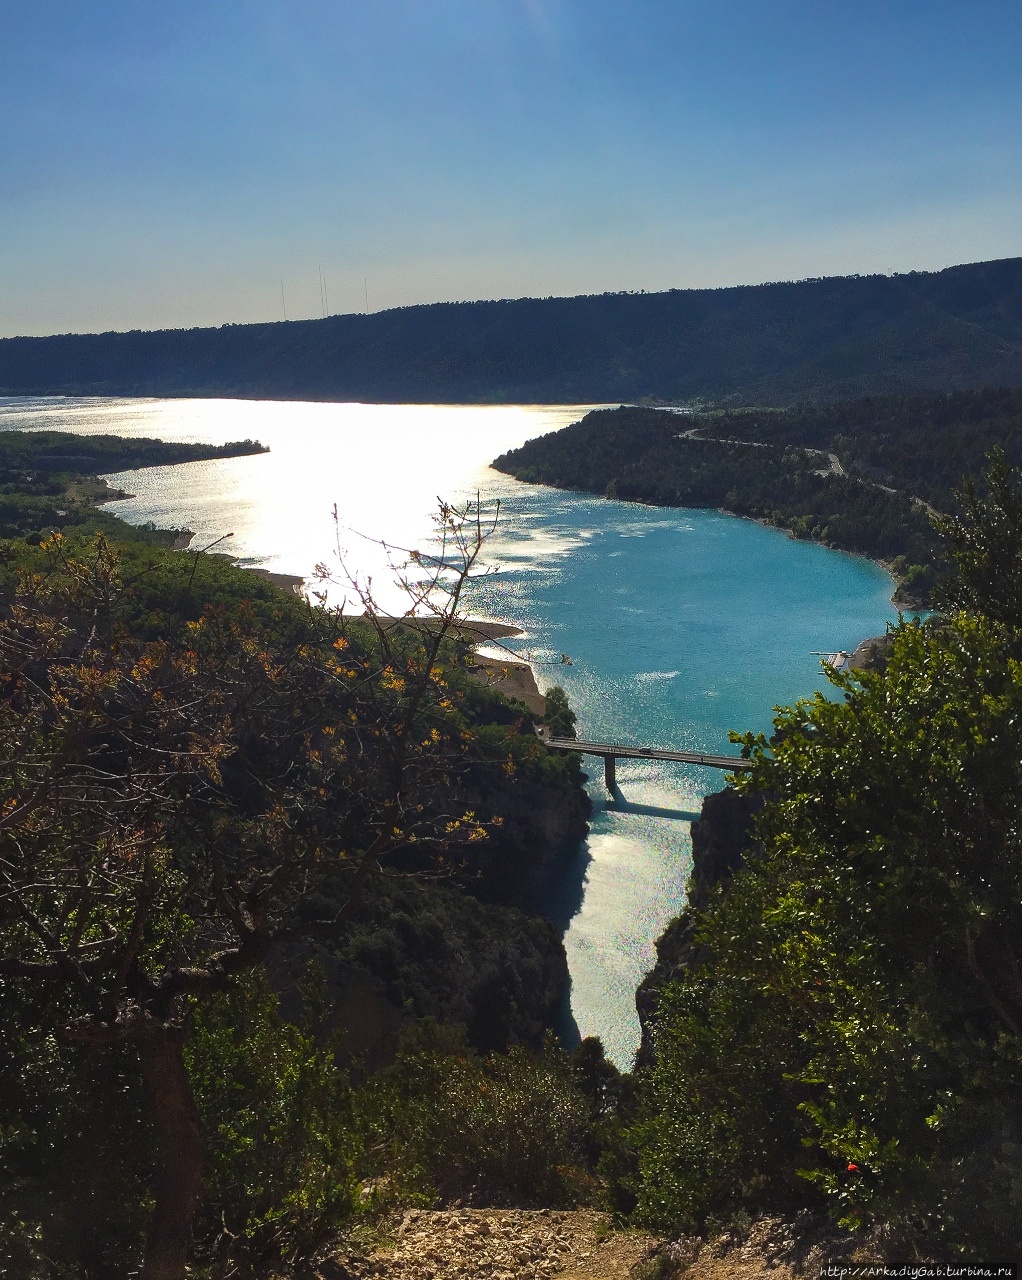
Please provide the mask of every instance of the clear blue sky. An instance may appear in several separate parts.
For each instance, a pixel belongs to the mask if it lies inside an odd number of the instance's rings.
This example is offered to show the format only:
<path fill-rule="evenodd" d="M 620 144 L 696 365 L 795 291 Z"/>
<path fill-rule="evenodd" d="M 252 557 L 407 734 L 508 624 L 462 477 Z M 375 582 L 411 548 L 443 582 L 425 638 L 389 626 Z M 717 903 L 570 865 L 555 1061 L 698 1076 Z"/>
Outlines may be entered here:
<path fill-rule="evenodd" d="M 290 318 L 320 314 L 319 267 L 326 278 L 331 311 L 363 310 L 366 276 L 370 309 L 423 301 L 733 284 L 838 273 L 925 269 L 1022 252 L 1022 4 L 1013 0 L 284 0 L 0 0 L 0 334 L 159 327 L 281 318 L 280 276 Z"/>

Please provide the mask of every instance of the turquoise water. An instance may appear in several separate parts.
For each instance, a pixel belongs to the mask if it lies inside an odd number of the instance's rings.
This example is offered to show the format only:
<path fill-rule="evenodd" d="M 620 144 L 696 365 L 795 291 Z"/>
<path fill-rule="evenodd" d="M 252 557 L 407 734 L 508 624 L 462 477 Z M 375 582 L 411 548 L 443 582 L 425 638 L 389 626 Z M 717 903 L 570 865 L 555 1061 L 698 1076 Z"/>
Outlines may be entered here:
<path fill-rule="evenodd" d="M 523 486 L 508 496 L 509 518 L 495 550 L 506 571 L 479 589 L 480 611 L 526 628 L 526 639 L 510 642 L 548 662 L 535 664 L 541 686 L 561 683 L 579 717 L 579 736 L 685 750 L 735 752 L 727 730 L 770 731 L 773 706 L 790 702 L 824 684 L 819 659 L 810 652 L 850 648 L 897 616 L 889 602 L 891 581 L 883 571 L 866 561 L 789 539 L 775 530 L 710 511 L 664 510 Z M 590 836 L 565 884 L 560 909 L 570 919 L 565 939 L 573 979 L 572 1012 L 581 1035 L 599 1034 L 616 1062 L 628 1065 L 639 1040 L 633 993 L 654 960 L 653 941 L 682 906 L 691 862 L 690 820 L 705 794 L 723 785 L 721 771 L 668 763 L 618 760 L 616 777 L 625 806 L 608 800 L 600 759 L 588 756 L 589 790 L 595 806 Z M 570 656 L 571 666 L 555 661 L 561 653 Z"/>
<path fill-rule="evenodd" d="M 437 498 L 500 500 L 503 514 L 486 558 L 502 572 L 475 585 L 470 597 L 476 614 L 515 623 L 526 633 L 512 644 L 532 659 L 540 685 L 563 684 L 578 714 L 580 736 L 683 749 L 729 751 L 728 729 L 769 730 L 773 705 L 792 701 L 824 683 L 815 651 L 849 649 L 893 619 L 888 575 L 866 561 L 789 539 L 777 531 L 713 512 L 649 508 L 524 485 L 492 471 L 486 464 L 501 452 L 580 417 L 585 407 L 336 405 L 237 401 L 81 400 L 0 400 L 0 429 L 48 428 L 222 443 L 252 435 L 270 446 L 270 454 L 119 474 L 112 481 L 136 496 L 110 505 L 127 520 L 194 529 L 199 547 L 229 532 L 232 551 L 242 562 L 302 575 L 324 560 L 337 571 L 336 542 L 353 571 L 371 576 L 384 606 L 400 606 L 377 537 L 411 548 L 426 540 Z M 634 989 L 653 963 L 655 939 L 682 906 L 691 853 L 689 823 L 704 795 L 723 784 L 719 771 L 652 762 L 619 761 L 618 780 L 624 804 L 608 805 L 599 760 L 591 760 L 592 831 L 550 909 L 563 919 L 572 983 L 572 1012 L 580 1034 L 599 1034 L 616 1062 L 628 1066 L 638 1043 Z"/>

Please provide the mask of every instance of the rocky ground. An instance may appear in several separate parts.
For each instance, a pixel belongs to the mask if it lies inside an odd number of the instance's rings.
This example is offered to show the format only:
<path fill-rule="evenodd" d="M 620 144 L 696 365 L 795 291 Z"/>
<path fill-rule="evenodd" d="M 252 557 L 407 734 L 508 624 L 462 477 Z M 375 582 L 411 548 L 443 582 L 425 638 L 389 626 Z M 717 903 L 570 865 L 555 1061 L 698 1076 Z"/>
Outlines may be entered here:
<path fill-rule="evenodd" d="M 477 1210 L 407 1211 L 389 1227 L 392 1234 L 369 1249 L 343 1251 L 320 1266 L 321 1280 L 541 1280 L 552 1276 L 562 1280 L 628 1280 L 636 1264 L 649 1259 L 660 1242 L 643 1233 L 611 1231 L 607 1216 L 588 1210 L 573 1211 Z"/>
<path fill-rule="evenodd" d="M 344 1248 L 320 1264 L 317 1280 L 546 1280 L 741 1280 L 816 1280 L 822 1267 L 837 1263 L 881 1261 L 885 1253 L 881 1239 L 854 1242 L 846 1233 L 814 1222 L 808 1215 L 795 1221 L 769 1217 L 708 1241 L 694 1238 L 665 1242 L 640 1232 L 612 1230 L 608 1217 L 595 1211 L 461 1209 L 436 1211 L 409 1210 L 391 1220 L 369 1246 Z"/>
<path fill-rule="evenodd" d="M 664 1244 L 656 1252 L 655 1266 L 650 1268 L 648 1280 L 740 1280 L 817 1280 L 823 1267 L 884 1261 L 884 1248 L 882 1239 L 858 1240 L 828 1224 L 821 1224 L 806 1213 L 793 1221 L 781 1218 L 762 1218 L 740 1231 L 732 1231 L 708 1240 L 688 1238 Z M 632 1280 L 647 1280 L 647 1276 L 636 1276 Z"/>

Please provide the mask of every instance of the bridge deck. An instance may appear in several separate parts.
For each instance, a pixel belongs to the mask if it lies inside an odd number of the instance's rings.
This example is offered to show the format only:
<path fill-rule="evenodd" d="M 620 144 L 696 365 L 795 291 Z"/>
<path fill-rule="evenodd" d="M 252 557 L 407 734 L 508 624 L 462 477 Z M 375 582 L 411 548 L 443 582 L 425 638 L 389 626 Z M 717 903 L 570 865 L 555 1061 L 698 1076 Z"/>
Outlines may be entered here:
<path fill-rule="evenodd" d="M 695 752 L 677 751 L 612 743 L 599 743 L 567 738 L 552 737 L 543 739 L 548 747 L 601 756 L 607 759 L 623 758 L 652 759 L 696 764 L 733 771 L 747 770 L 752 767 L 751 762 L 740 757 Z"/>

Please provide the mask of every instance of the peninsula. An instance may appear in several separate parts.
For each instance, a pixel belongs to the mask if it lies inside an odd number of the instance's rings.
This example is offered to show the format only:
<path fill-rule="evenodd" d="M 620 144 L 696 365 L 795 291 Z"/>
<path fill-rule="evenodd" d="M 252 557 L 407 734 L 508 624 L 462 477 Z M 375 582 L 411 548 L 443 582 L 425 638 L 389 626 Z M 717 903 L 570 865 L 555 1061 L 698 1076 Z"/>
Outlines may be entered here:
<path fill-rule="evenodd" d="M 874 559 L 888 568 L 899 582 L 893 601 L 908 608 L 925 606 L 942 570 L 942 554 L 934 520 L 955 509 L 954 491 L 965 471 L 980 474 L 988 451 L 999 447 L 1013 464 L 1022 461 L 1022 390 L 989 387 L 981 390 L 911 396 L 890 396 L 780 410 L 758 409 L 683 413 L 637 407 L 592 411 L 577 423 L 500 456 L 493 466 L 522 480 L 657 505 L 714 508 L 772 524 L 802 538 Z"/>
<path fill-rule="evenodd" d="M 264 453 L 268 448 L 252 439 L 218 445 L 195 443 L 172 443 L 150 438 L 133 439 L 107 435 L 86 436 L 55 431 L 0 431 L 0 538 L 24 538 L 37 544 L 48 531 L 73 531 L 77 533 L 112 532 L 121 539 L 172 544 L 180 531 L 131 526 L 97 506 L 122 495 L 99 477 L 127 470 Z"/>

